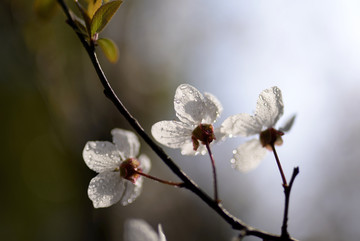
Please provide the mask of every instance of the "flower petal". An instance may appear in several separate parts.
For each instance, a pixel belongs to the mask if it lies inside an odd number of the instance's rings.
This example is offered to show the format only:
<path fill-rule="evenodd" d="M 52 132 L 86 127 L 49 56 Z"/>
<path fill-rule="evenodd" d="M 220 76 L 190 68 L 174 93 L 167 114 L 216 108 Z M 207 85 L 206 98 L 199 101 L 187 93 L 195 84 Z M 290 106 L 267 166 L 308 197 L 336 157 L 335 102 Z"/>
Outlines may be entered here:
<path fill-rule="evenodd" d="M 158 229 L 159 241 L 166 241 L 166 238 L 161 225 L 160 223 L 158 226 Z"/>
<path fill-rule="evenodd" d="M 132 132 L 127 130 L 119 129 L 116 128 L 111 131 L 111 133 L 113 137 L 113 141 L 119 151 L 123 153 L 125 158 L 128 158 L 135 157 L 138 155 L 140 147 L 140 143 L 137 136 Z"/>
<path fill-rule="evenodd" d="M 188 125 L 178 121 L 161 121 L 156 123 L 152 126 L 152 127 L 151 131 L 154 138 L 160 143 L 168 147 L 173 148 L 181 148 L 184 144 L 185 142 L 190 141 L 191 141 L 191 138 L 192 132 L 195 127 L 191 126 Z"/>
<path fill-rule="evenodd" d="M 140 167 L 142 170 L 142 172 L 147 173 L 150 171 L 151 167 L 151 162 L 148 156 L 144 154 L 141 154 L 138 158 L 139 163 L 140 161 Z"/>
<path fill-rule="evenodd" d="M 94 208 L 99 208 L 108 207 L 114 204 L 120 200 L 123 195 L 125 188 L 124 183 L 124 179 L 121 178 L 119 172 L 115 172 L 107 171 L 108 172 L 103 172 L 99 174 L 91 180 L 88 189 L 88 197 L 92 200 Z"/>
<path fill-rule="evenodd" d="M 176 116 L 180 119 L 179 120 L 187 124 L 196 125 L 200 124 L 204 117 L 205 104 L 203 95 L 194 87 L 190 85 L 186 84 L 182 84 L 177 88 L 174 99 L 174 108 L 176 112 Z"/>
<path fill-rule="evenodd" d="M 204 97 L 205 105 L 203 118 L 202 122 L 207 124 L 214 123 L 221 113 L 222 113 L 223 109 L 223 108 L 219 100 L 213 95 L 209 93 L 204 93 Z"/>
<path fill-rule="evenodd" d="M 274 127 L 274 126 L 283 113 L 284 106 L 283 104 L 281 91 L 278 87 L 274 86 L 261 92 L 258 99 L 255 113 L 255 117 L 259 122 L 259 123 L 268 128 L 270 127 Z"/>
<path fill-rule="evenodd" d="M 239 114 L 228 117 L 222 124 L 221 127 L 221 132 L 231 137 L 240 135 L 243 136 L 247 136 L 254 135 L 260 133 L 262 129 L 262 125 L 258 122 L 257 123 L 256 119 L 252 116 L 248 114 L 244 113 L 243 114 Z"/>
<path fill-rule="evenodd" d="M 181 147 L 181 154 L 184 155 L 196 155 L 200 154 L 201 155 L 205 155 L 207 152 L 206 147 L 202 144 L 200 144 L 196 152 L 195 150 L 194 152 L 193 147 L 193 142 L 191 141 L 187 142 Z"/>
<path fill-rule="evenodd" d="M 240 171 L 245 172 L 249 171 L 256 168 L 260 163 L 260 162 L 264 157 L 266 153 L 266 149 L 261 146 L 260 142 L 256 139 L 253 139 L 241 145 L 235 150 L 234 151 L 233 159 L 231 161 L 233 169 L 234 168 Z"/>
<path fill-rule="evenodd" d="M 296 116 L 297 115 L 293 115 L 292 117 L 287 120 L 283 126 L 284 127 L 279 128 L 279 131 L 283 132 L 287 132 L 290 131 L 290 130 L 292 127 L 294 123 Z"/>
<path fill-rule="evenodd" d="M 127 180 L 122 180 L 124 181 L 125 191 L 122 197 L 121 198 L 121 203 L 124 207 L 125 206 L 131 203 L 141 194 L 143 179 L 144 178 L 140 177 L 136 180 L 135 184 Z"/>
<path fill-rule="evenodd" d="M 114 144 L 106 141 L 90 141 L 86 143 L 86 144 L 83 150 L 83 158 L 88 167 L 93 170 L 99 173 L 105 171 L 112 171 L 117 168 L 118 168 L 121 160 L 120 154 Z"/>
<path fill-rule="evenodd" d="M 126 221 L 124 231 L 124 241 L 159 241 L 157 233 L 156 233 L 150 225 L 143 220 L 139 219 L 132 219 Z"/>

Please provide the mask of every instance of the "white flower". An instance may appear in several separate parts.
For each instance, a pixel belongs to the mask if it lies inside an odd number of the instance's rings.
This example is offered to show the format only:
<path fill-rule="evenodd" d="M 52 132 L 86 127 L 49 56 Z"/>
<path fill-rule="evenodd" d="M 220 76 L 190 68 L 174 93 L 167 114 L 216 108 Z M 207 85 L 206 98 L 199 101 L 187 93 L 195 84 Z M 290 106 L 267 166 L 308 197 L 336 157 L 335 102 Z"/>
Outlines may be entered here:
<path fill-rule="evenodd" d="M 244 114 L 239 114 L 231 116 L 224 121 L 221 127 L 221 132 L 230 137 L 239 135 L 245 137 L 258 134 L 260 135 L 259 139 L 253 139 L 241 145 L 235 150 L 233 152 L 233 158 L 231 162 L 234 168 L 245 172 L 256 168 L 264 157 L 266 153 L 266 148 L 271 149 L 271 143 L 279 146 L 282 142 L 281 137 L 284 131 L 289 131 L 295 119 L 295 115 L 290 119 L 284 127 L 277 130 L 273 128 L 282 115 L 284 107 L 281 92 L 279 88 L 275 86 L 265 90 L 260 93 L 259 98 L 257 102 L 255 114 L 254 115 Z"/>
<path fill-rule="evenodd" d="M 166 238 L 163 232 L 162 228 L 160 224 L 158 226 L 158 233 L 156 233 L 150 225 L 143 220 L 139 219 L 130 219 L 132 220 L 128 220 L 125 224 L 124 241 L 166 241 Z"/>
<path fill-rule="evenodd" d="M 153 137 L 160 143 L 171 148 L 181 148 L 181 153 L 184 155 L 206 154 L 206 149 L 204 145 L 198 145 L 212 142 L 215 138 L 215 136 L 220 139 L 220 130 L 216 129 L 214 130 L 212 125 L 216 120 L 222 111 L 222 106 L 216 97 L 208 93 L 201 94 L 197 89 L 190 85 L 186 84 L 182 84 L 177 88 L 174 99 L 174 108 L 177 116 L 180 121 L 161 121 L 154 124 L 151 130 Z"/>
<path fill-rule="evenodd" d="M 150 170 L 151 164 L 149 158 L 145 155 L 141 155 L 136 159 L 139 152 L 140 144 L 136 135 L 132 132 L 120 129 L 113 129 L 111 133 L 113 137 L 113 143 L 106 141 L 90 141 L 86 143 L 83 152 L 83 158 L 88 167 L 99 174 L 91 180 L 88 189 L 88 197 L 92 200 L 94 208 L 108 207 L 119 201 L 124 206 L 134 201 L 140 194 L 142 187 L 143 178 L 134 172 L 134 170 L 140 171 L 146 173 Z"/>

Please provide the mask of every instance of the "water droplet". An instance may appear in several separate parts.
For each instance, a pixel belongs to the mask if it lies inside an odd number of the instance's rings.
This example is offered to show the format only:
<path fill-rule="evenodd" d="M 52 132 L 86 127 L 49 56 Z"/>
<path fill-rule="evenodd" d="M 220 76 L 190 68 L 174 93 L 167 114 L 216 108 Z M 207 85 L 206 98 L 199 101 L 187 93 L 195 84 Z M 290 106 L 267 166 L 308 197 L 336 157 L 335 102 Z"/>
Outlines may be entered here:
<path fill-rule="evenodd" d="M 107 153 L 104 155 L 107 157 L 109 157 L 109 154 Z"/>
<path fill-rule="evenodd" d="M 92 155 L 89 155 L 88 158 L 91 159 L 92 159 Z"/>
<path fill-rule="evenodd" d="M 234 155 L 238 153 L 237 150 L 233 150 L 232 152 Z"/>
<path fill-rule="evenodd" d="M 181 85 L 180 88 L 181 89 L 183 90 L 187 88 L 187 86 L 185 85 Z"/>
<path fill-rule="evenodd" d="M 96 150 L 95 153 L 98 154 L 100 153 L 99 150 Z"/>
<path fill-rule="evenodd" d="M 201 153 L 203 155 L 207 154 L 206 153 L 206 150 L 202 150 Z"/>
<path fill-rule="evenodd" d="M 230 161 L 231 164 L 235 164 L 235 159 L 233 157 Z"/>
<path fill-rule="evenodd" d="M 228 137 L 231 138 L 233 137 L 233 134 L 229 134 Z"/>
<path fill-rule="evenodd" d="M 175 100 L 176 105 L 177 104 L 180 104 L 182 102 L 179 100 Z"/>

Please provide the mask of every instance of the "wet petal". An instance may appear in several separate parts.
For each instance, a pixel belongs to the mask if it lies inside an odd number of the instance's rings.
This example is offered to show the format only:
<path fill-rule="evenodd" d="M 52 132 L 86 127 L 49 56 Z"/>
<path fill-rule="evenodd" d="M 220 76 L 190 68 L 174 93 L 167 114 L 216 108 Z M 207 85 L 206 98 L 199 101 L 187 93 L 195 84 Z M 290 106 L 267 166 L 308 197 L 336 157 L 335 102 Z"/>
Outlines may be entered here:
<path fill-rule="evenodd" d="M 141 154 L 138 158 L 138 159 L 140 163 L 140 167 L 142 170 L 142 172 L 147 173 L 150 171 L 151 167 L 151 162 L 147 155 L 143 154 Z"/>
<path fill-rule="evenodd" d="M 121 159 L 120 154 L 115 145 L 109 142 L 105 141 L 90 141 L 86 143 L 86 144 L 83 150 L 83 158 L 88 167 L 93 170 L 99 173 L 105 171 L 112 171 L 119 166 Z"/>
<path fill-rule="evenodd" d="M 139 219 L 132 219 L 127 221 L 125 224 L 124 233 L 124 241 L 159 241 L 158 235 L 153 229 L 150 225 L 143 220 Z M 160 241 L 162 241 L 165 239 L 160 239 Z"/>
<path fill-rule="evenodd" d="M 195 127 L 187 125 L 181 122 L 177 121 L 162 121 L 155 123 L 152 127 L 151 132 L 154 138 L 160 143 L 168 147 L 173 148 L 181 148 L 184 144 L 185 142 L 190 141 L 191 141 L 191 138 L 192 132 Z"/>
<path fill-rule="evenodd" d="M 233 169 L 234 168 L 240 171 L 245 172 L 249 171 L 256 168 L 260 163 L 260 162 L 264 157 L 266 153 L 266 149 L 262 147 L 259 140 L 257 139 L 253 139 L 241 145 L 235 150 L 234 151 L 233 159 L 231 161 Z"/>
<path fill-rule="evenodd" d="M 205 108 L 205 104 L 203 95 L 195 88 L 193 86 L 186 84 L 182 84 L 177 88 L 174 99 L 174 108 L 176 112 L 176 116 L 180 119 L 179 120 L 187 124 L 194 125 L 200 124 L 204 118 Z"/>
<path fill-rule="evenodd" d="M 255 118 L 249 114 L 243 113 L 244 114 L 239 114 L 228 117 L 222 124 L 221 127 L 221 132 L 230 137 L 235 136 L 241 135 L 242 136 L 248 136 L 258 134 L 261 132 L 262 126 L 259 122 L 257 122 Z"/>
<path fill-rule="evenodd" d="M 202 122 L 205 123 L 209 124 L 214 123 L 221 113 L 222 113 L 223 109 L 223 108 L 219 100 L 213 95 L 209 93 L 204 93 L 205 109 L 204 108 L 203 118 Z"/>
<path fill-rule="evenodd" d="M 119 172 L 102 172 L 95 177 L 91 180 L 88 189 L 88 197 L 92 200 L 94 208 L 99 208 L 108 207 L 114 204 L 120 200 L 123 195 L 124 189 L 125 191 L 124 180 L 120 176 Z"/>
<path fill-rule="evenodd" d="M 297 115 L 293 115 L 292 117 L 287 120 L 283 126 L 284 127 L 279 128 L 279 131 L 283 132 L 287 132 L 290 131 L 290 130 L 292 127 L 294 123 L 296 116 Z"/>
<path fill-rule="evenodd" d="M 125 158 L 135 157 L 138 155 L 140 147 L 140 143 L 137 136 L 132 132 L 121 129 L 112 129 L 111 133 L 113 137 L 113 141 L 116 146 L 120 152 L 122 152 Z"/>
<path fill-rule="evenodd" d="M 283 113 L 284 106 L 283 104 L 281 90 L 277 87 L 276 86 L 265 90 L 261 92 L 258 99 L 255 113 L 255 117 L 259 123 L 268 128 L 270 127 L 274 127 L 274 126 Z"/>
<path fill-rule="evenodd" d="M 205 155 L 207 152 L 206 147 L 202 144 L 201 143 L 196 152 L 195 150 L 194 152 L 193 147 L 193 143 L 191 140 L 190 142 L 186 142 L 181 148 L 181 154 L 184 155 Z"/>
<path fill-rule="evenodd" d="M 139 177 L 136 181 L 135 184 L 127 180 L 123 180 L 124 182 L 125 190 L 123 195 L 121 198 L 121 203 L 124 207 L 125 206 L 133 202 L 140 194 L 142 190 L 143 177 Z"/>

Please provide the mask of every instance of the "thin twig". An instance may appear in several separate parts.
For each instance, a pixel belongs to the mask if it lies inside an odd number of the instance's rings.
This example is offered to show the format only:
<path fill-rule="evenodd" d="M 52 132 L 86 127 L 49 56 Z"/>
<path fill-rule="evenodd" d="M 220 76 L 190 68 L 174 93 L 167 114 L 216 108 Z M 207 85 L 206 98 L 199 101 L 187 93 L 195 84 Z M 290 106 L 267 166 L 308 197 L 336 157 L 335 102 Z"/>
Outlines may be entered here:
<path fill-rule="evenodd" d="M 289 234 L 287 228 L 288 218 L 289 202 L 291 189 L 294 181 L 296 177 L 299 173 L 299 167 L 295 167 L 293 171 L 293 173 L 290 182 L 288 186 L 284 186 L 285 202 L 284 213 L 283 222 L 281 230 L 281 237 L 288 238 L 289 238 Z"/>
<path fill-rule="evenodd" d="M 209 143 L 205 143 L 207 144 L 205 145 L 209 154 L 212 166 L 213 176 L 214 193 L 214 199 L 216 202 L 220 202 L 218 198 L 218 191 L 217 178 L 215 162 L 211 151 Z"/>
<path fill-rule="evenodd" d="M 265 240 L 270 240 L 279 241 L 283 240 L 280 236 L 268 233 L 250 226 L 246 224 L 239 219 L 230 214 L 227 210 L 223 208 L 221 204 L 212 199 L 193 182 L 175 163 L 164 151 L 164 150 L 155 143 L 147 134 L 138 122 L 128 111 L 116 95 L 106 77 L 98 61 L 94 48 L 89 45 L 81 34 L 76 31 L 77 29 L 76 25 L 71 17 L 69 9 L 63 0 L 57 0 L 67 17 L 67 22 L 75 31 L 82 44 L 86 50 L 89 56 L 97 74 L 104 88 L 104 93 L 113 103 L 126 120 L 160 158 L 173 172 L 176 175 L 184 182 L 184 187 L 191 191 L 207 204 L 211 208 L 223 218 L 226 222 L 230 224 L 233 229 L 242 231 L 248 235 L 256 236 Z M 291 241 L 296 241 L 294 238 L 290 238 Z"/>

